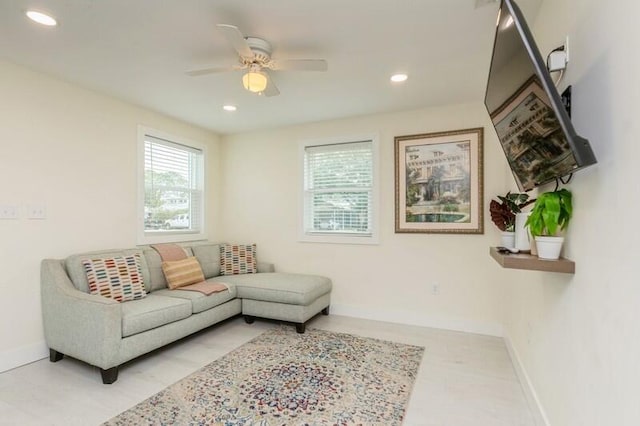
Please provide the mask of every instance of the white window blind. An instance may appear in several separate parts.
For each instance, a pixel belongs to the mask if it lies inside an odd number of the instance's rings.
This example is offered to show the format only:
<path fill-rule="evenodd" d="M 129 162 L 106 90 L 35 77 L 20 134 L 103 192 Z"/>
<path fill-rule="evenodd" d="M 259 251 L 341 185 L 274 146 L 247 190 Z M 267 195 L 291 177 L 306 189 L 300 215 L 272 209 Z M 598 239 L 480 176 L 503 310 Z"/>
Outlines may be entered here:
<path fill-rule="evenodd" d="M 330 234 L 362 236 L 371 236 L 373 223 L 372 216 L 373 184 L 373 141 L 359 141 L 355 142 L 310 146 L 306 146 L 304 153 L 304 233 L 309 234 Z"/>
<path fill-rule="evenodd" d="M 173 234 L 201 232 L 203 223 L 203 154 L 201 150 L 148 135 L 144 135 L 144 233 L 169 233 Z"/>

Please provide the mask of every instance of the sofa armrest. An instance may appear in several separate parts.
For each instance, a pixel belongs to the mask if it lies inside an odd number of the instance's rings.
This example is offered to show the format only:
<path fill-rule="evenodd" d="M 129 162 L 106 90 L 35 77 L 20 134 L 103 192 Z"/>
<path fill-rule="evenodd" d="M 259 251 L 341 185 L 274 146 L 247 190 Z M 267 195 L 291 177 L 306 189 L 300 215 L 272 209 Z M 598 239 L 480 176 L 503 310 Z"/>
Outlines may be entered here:
<path fill-rule="evenodd" d="M 41 265 L 41 299 L 44 331 L 47 344 L 50 348 L 98 367 L 106 369 L 116 366 L 122 335 L 122 318 L 120 303 L 114 300 L 97 295 L 87 294 L 76 289 L 69 278 L 61 260 L 45 259 Z"/>
<path fill-rule="evenodd" d="M 275 272 L 275 267 L 273 263 L 261 262 L 257 262 L 257 272 L 260 273 L 271 272 Z"/>

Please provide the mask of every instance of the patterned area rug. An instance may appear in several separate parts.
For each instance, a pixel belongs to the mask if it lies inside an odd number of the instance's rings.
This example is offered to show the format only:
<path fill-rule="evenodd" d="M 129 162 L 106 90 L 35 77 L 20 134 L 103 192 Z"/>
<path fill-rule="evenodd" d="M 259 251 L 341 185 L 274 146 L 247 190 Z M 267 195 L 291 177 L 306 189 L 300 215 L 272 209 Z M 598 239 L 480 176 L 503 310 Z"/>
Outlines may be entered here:
<path fill-rule="evenodd" d="M 422 356 L 424 348 L 362 337 L 313 329 L 298 335 L 293 327 L 281 327 L 266 332 L 237 349 L 110 420 L 104 425 L 233 425 L 254 426 L 291 425 L 401 425 L 405 411 Z"/>

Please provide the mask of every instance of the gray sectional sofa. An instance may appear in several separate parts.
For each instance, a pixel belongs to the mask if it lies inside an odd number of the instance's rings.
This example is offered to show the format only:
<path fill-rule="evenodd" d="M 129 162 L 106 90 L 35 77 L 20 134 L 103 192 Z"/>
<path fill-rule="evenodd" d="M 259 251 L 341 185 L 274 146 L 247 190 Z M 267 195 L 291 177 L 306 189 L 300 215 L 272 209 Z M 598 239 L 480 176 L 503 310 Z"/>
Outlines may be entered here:
<path fill-rule="evenodd" d="M 94 252 L 72 255 L 65 259 L 44 259 L 41 270 L 41 293 L 44 331 L 52 363 L 61 360 L 65 354 L 101 368 L 103 383 L 110 384 L 117 380 L 118 366 L 139 356 L 238 314 L 243 314 L 249 324 L 257 317 L 296 323 L 298 333 L 304 333 L 306 322 L 318 313 L 328 314 L 332 284 L 328 278 L 319 276 L 275 272 L 272 264 L 258 262 L 258 273 L 220 276 L 219 245 L 205 242 L 182 245 L 188 255 L 196 256 L 207 280 L 226 283 L 228 290 L 206 296 L 200 292 L 168 289 L 161 265 L 162 261 L 158 253 L 150 247 Z M 83 259 L 102 257 L 126 256 L 139 253 L 142 274 L 147 296 L 141 299 L 121 303 L 103 296 L 90 294 Z"/>

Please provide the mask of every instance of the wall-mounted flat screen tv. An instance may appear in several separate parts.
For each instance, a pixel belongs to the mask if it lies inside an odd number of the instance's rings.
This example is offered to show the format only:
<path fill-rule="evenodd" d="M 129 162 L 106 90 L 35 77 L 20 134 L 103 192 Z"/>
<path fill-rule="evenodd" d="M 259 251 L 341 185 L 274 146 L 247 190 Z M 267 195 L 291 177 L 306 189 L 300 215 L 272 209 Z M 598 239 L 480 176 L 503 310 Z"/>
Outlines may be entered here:
<path fill-rule="evenodd" d="M 520 191 L 528 191 L 538 186 L 566 176 L 580 169 L 596 163 L 596 159 L 588 141 L 577 135 L 545 63 L 536 45 L 522 13 L 513 0 L 502 0 L 499 12 L 490 71 L 484 102 Z"/>

